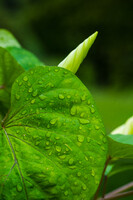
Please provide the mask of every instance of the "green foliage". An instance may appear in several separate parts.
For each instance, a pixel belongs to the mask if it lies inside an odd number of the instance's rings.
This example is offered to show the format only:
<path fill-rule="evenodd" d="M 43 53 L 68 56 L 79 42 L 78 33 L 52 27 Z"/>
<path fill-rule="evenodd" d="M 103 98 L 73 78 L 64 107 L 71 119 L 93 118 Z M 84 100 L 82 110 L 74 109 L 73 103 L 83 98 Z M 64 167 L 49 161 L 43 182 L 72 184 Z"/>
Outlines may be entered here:
<path fill-rule="evenodd" d="M 0 153 L 0 199 L 4 200 L 17 199 L 15 200 L 36 199 L 54 199 L 85 200 L 92 199 L 98 187 L 102 174 L 107 155 L 107 141 L 103 125 L 92 97 L 88 90 L 76 76 L 68 70 L 57 67 L 39 66 L 35 66 L 42 64 L 28 52 L 19 47 L 1 47 L 0 55 L 1 60 L 0 71 L 1 90 L 0 97 Z M 3 120 L 5 110 L 4 105 L 10 108 Z M 4 100 L 7 94 L 7 101 Z M 17 44 L 16 39 L 14 43 Z"/>
<path fill-rule="evenodd" d="M 125 172 L 129 170 L 133 170 L 133 135 L 123 135 L 121 134 L 111 135 L 112 134 L 108 135 L 109 154 L 110 158 L 111 156 L 111 160 L 110 164 L 112 165 L 109 165 L 106 171 L 106 175 L 109 177 L 113 176 L 120 173 Z"/>
<path fill-rule="evenodd" d="M 12 85 L 15 80 L 21 73 L 30 68 L 38 65 L 42 65 L 42 63 L 31 53 L 27 51 L 22 48 L 21 47 L 17 41 L 10 32 L 2 29 L 0 31 L 0 103 L 7 109 L 5 110 L 9 109 L 10 105 L 10 94 Z M 4 114 L 5 114 L 2 110 L 1 112 Z"/>
<path fill-rule="evenodd" d="M 16 199 L 26 199 L 26 195 L 30 199 L 56 199 L 90 199 L 94 194 L 99 183 L 106 158 L 107 145 L 103 127 L 91 96 L 88 91 L 78 78 L 68 71 L 55 67 L 37 67 L 23 74 L 14 82 L 12 90 L 11 107 L 10 112 L 6 118 L 2 126 L 4 127 L 0 135 L 2 153 L 1 160 L 1 169 L 5 166 L 4 171 L 0 169 L 2 178 L 1 183 L 2 190 L 1 195 L 2 199 L 8 199 L 10 194 Z"/>
<path fill-rule="evenodd" d="M 112 162 L 113 160 L 116 161 L 114 160 L 125 159 L 133 159 L 133 135 L 123 135 L 121 134 L 111 135 L 111 133 L 108 137 L 109 147 L 109 155 L 111 156 Z"/>

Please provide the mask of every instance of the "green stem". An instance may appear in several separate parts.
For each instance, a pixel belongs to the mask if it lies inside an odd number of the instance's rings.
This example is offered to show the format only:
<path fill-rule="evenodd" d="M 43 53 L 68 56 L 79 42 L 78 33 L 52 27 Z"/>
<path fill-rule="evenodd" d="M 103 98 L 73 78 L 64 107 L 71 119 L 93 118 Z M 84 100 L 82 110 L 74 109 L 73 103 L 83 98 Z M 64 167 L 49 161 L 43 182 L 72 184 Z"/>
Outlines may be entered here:
<path fill-rule="evenodd" d="M 109 156 L 106 161 L 102 175 L 99 186 L 98 187 L 98 188 L 94 197 L 94 200 L 97 200 L 98 194 L 103 180 L 105 171 L 109 162 L 111 158 Z"/>
<path fill-rule="evenodd" d="M 131 182 L 123 186 L 118 188 L 115 190 L 114 190 L 111 192 L 107 194 L 102 198 L 99 198 L 99 200 L 111 200 L 116 199 L 122 197 L 129 196 L 133 194 L 133 190 L 131 191 L 124 192 L 124 191 L 129 189 L 132 188 L 133 188 L 133 182 Z"/>

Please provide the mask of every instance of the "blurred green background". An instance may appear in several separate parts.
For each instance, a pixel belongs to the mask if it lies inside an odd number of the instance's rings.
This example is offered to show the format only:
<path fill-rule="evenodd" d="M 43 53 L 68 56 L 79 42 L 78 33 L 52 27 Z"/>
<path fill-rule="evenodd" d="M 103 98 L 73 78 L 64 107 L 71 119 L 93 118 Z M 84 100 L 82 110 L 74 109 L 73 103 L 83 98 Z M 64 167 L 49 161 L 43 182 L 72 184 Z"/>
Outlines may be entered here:
<path fill-rule="evenodd" d="M 45 64 L 52 65 L 56 65 L 72 50 L 87 37 L 97 30 L 99 34 L 87 57 L 81 66 L 77 74 L 77 75 L 93 94 L 95 100 L 104 122 L 107 133 L 108 133 L 116 127 L 124 123 L 126 119 L 133 115 L 133 36 L 133 1 L 93 0 L 23 0 L 0 0 L 0 28 L 5 28 L 13 33 L 22 45 L 22 46 L 36 54 Z"/>

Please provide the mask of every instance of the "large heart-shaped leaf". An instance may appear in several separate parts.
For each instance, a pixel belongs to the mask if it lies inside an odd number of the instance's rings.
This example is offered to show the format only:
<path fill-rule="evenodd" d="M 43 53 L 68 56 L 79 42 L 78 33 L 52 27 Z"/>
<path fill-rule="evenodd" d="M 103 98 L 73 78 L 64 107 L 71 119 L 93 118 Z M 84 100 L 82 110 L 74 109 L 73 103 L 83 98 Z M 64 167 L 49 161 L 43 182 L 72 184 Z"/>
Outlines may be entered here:
<path fill-rule="evenodd" d="M 42 65 L 42 63 L 31 53 L 22 48 L 21 47 L 20 45 L 10 32 L 2 29 L 0 31 L 0 100 L 1 104 L 7 108 L 8 110 L 10 103 L 10 94 L 12 85 L 15 80 L 20 74 L 26 70 L 31 68 L 32 67 Z"/>
<path fill-rule="evenodd" d="M 39 200 L 45 199 L 68 200 L 88 200 L 92 198 L 99 184 L 106 159 L 107 147 L 107 143 L 103 125 L 100 118 L 91 95 L 87 89 L 75 75 L 65 69 L 54 67 L 36 67 L 19 76 L 14 83 L 12 88 L 11 105 L 10 111 L 3 122 L 0 133 L 0 150 L 1 154 L 0 159 L 0 199 L 5 200 L 15 199 L 16 200 L 26 199 Z"/>

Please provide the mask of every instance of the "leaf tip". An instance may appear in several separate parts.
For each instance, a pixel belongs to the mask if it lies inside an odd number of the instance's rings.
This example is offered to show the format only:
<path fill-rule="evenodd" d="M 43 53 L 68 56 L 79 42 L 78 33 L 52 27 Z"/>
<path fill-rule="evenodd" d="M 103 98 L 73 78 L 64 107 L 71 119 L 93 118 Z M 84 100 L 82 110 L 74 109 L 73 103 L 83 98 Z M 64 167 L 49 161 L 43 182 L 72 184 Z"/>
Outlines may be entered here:
<path fill-rule="evenodd" d="M 71 52 L 70 53 L 58 66 L 61 67 L 65 68 L 73 72 L 74 73 L 76 73 L 80 65 L 86 56 L 88 52 L 95 40 L 98 34 L 98 31 L 97 31 L 94 33 L 86 39 L 80 44 L 79 43 L 78 47 Z"/>

